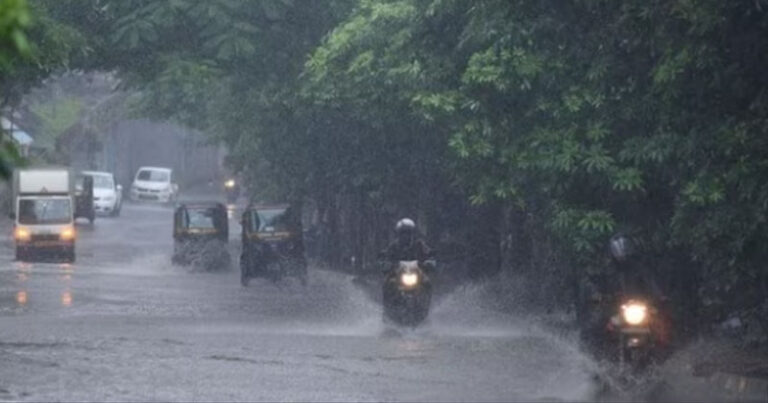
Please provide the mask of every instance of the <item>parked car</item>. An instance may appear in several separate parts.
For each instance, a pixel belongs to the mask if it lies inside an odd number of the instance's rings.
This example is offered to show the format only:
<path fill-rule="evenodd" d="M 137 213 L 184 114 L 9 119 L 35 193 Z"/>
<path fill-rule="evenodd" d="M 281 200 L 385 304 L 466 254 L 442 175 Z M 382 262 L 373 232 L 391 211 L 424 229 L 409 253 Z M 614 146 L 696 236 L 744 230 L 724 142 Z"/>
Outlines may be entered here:
<path fill-rule="evenodd" d="M 172 169 L 161 167 L 142 167 L 138 170 L 132 185 L 130 194 L 133 201 L 153 201 L 166 203 L 170 203 L 176 201 L 178 194 L 178 186 L 173 180 L 173 174 Z"/>
<path fill-rule="evenodd" d="M 122 186 L 115 183 L 113 174 L 109 172 L 97 171 L 84 171 L 80 174 L 93 178 L 93 201 L 94 209 L 97 214 L 116 216 L 120 214 L 122 203 Z"/>

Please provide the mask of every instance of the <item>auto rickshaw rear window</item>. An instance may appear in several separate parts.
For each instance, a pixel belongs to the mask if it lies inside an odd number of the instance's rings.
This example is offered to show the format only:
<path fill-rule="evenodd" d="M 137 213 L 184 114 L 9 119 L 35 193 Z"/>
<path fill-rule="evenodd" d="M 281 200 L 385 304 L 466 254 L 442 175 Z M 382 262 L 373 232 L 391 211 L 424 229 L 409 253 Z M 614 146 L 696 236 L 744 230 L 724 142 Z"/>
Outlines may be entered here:
<path fill-rule="evenodd" d="M 290 231 L 290 224 L 287 212 L 289 210 L 282 208 L 276 208 L 274 209 L 260 209 L 252 212 L 252 231 L 257 232 L 275 232 Z"/>
<path fill-rule="evenodd" d="M 188 209 L 186 216 L 187 227 L 190 228 L 212 229 L 216 229 L 215 221 L 215 217 L 216 213 L 214 209 Z"/>

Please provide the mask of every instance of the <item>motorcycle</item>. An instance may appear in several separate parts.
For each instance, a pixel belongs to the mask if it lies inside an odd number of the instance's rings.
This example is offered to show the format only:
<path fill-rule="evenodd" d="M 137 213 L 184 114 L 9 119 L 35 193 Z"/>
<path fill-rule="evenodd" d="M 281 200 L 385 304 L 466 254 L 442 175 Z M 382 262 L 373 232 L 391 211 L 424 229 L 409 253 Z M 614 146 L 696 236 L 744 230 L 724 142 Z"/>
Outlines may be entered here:
<path fill-rule="evenodd" d="M 240 188 L 234 179 L 229 179 L 224 183 L 224 187 L 227 203 L 231 204 L 235 204 L 240 195 Z"/>
<path fill-rule="evenodd" d="M 431 304 L 432 286 L 430 277 L 425 269 L 435 266 L 433 261 L 424 262 L 424 270 L 417 261 L 399 261 L 397 266 L 387 271 L 382 289 L 384 318 L 400 325 L 415 327 L 424 321 L 428 316 Z"/>
<path fill-rule="evenodd" d="M 620 305 L 619 312 L 611 317 L 608 327 L 617 335 L 617 359 L 620 373 L 637 373 L 643 370 L 652 362 L 657 346 L 658 336 L 655 331 L 655 322 L 659 316 L 655 307 L 647 301 L 639 298 L 626 298 Z"/>

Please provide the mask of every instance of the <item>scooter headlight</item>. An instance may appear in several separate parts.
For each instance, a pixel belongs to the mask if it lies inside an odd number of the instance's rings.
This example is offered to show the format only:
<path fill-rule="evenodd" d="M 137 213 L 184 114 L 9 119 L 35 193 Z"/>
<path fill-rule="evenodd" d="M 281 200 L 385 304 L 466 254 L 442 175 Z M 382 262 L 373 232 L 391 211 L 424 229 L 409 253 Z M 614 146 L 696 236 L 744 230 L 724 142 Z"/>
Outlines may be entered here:
<path fill-rule="evenodd" d="M 405 273 L 402 273 L 400 277 L 400 281 L 403 286 L 408 287 L 415 287 L 419 282 L 419 277 L 417 273 L 409 272 Z"/>
<path fill-rule="evenodd" d="M 648 313 L 648 309 L 646 304 L 639 302 L 629 302 L 629 303 L 622 305 L 622 315 L 626 323 L 630 325 L 639 325 L 644 323 L 647 319 Z"/>

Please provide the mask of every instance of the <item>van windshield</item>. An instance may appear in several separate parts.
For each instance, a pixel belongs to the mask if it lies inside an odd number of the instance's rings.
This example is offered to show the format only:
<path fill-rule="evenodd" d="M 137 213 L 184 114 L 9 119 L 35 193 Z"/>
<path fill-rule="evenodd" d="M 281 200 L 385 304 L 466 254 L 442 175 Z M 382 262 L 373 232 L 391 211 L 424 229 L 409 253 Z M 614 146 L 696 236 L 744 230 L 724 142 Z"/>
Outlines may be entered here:
<path fill-rule="evenodd" d="M 169 172 L 165 171 L 149 170 L 141 170 L 137 175 L 137 180 L 155 182 L 169 182 Z"/>
<path fill-rule="evenodd" d="M 21 199 L 19 202 L 18 216 L 20 224 L 32 225 L 37 224 L 65 224 L 70 223 L 72 218 L 71 203 L 70 199 Z"/>

